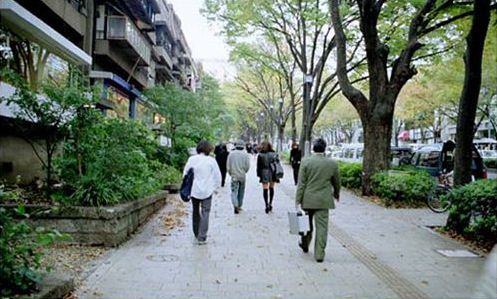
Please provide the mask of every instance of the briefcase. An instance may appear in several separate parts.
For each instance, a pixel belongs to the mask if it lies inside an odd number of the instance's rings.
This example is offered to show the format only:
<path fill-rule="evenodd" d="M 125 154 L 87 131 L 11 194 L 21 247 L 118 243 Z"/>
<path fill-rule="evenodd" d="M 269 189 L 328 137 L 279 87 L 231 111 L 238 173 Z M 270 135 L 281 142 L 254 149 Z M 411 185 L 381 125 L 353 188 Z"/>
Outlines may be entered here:
<path fill-rule="evenodd" d="M 301 235 L 302 235 L 306 233 L 311 230 L 310 229 L 309 218 L 307 212 L 301 211 L 289 211 L 288 213 L 290 232 L 290 234 Z"/>

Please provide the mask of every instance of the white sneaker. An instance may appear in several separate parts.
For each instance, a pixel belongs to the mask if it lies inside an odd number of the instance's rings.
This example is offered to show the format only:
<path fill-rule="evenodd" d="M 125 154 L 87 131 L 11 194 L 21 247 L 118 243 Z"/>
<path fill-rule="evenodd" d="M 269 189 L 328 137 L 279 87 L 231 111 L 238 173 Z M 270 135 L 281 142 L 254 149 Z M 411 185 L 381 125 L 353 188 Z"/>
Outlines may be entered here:
<path fill-rule="evenodd" d="M 206 245 L 207 244 L 207 240 L 202 240 L 204 241 L 198 240 L 197 243 L 197 245 Z"/>

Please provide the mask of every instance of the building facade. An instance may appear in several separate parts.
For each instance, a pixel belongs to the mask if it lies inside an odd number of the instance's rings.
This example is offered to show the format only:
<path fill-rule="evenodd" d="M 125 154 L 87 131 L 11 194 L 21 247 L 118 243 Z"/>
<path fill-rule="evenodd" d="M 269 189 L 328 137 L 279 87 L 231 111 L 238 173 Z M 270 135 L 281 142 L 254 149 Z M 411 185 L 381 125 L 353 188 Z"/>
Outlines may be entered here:
<path fill-rule="evenodd" d="M 162 118 L 154 114 L 150 105 L 142 94 L 144 89 L 166 82 L 173 82 L 179 86 L 194 92 L 198 83 L 198 73 L 188 45 L 181 29 L 181 23 L 172 6 L 163 0 L 0 0 L 0 25 L 17 38 L 44 50 L 46 68 L 36 79 L 41 80 L 52 72 L 67 73 L 69 64 L 76 66 L 89 76 L 91 84 L 101 86 L 102 94 L 98 107 L 109 117 L 117 117 L 137 119 L 151 126 Z M 8 121 L 14 117 L 13 108 L 0 103 L 0 177 L 13 182 L 19 174 L 23 183 L 29 183 L 43 175 L 40 163 L 29 145 L 13 132 L 8 130 Z M 0 33 L 0 65 L 3 57 L 11 57 L 14 52 L 14 42 Z M 15 93 L 15 88 L 0 79 L 0 97 L 8 97 Z"/>

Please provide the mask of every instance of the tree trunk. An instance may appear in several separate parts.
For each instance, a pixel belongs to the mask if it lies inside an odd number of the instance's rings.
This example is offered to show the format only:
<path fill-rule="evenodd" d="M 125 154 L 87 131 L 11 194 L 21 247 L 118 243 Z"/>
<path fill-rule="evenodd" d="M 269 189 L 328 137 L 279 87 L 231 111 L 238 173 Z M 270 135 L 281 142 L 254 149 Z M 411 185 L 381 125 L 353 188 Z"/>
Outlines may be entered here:
<path fill-rule="evenodd" d="M 49 199 L 51 195 L 51 191 L 52 171 L 52 161 L 53 151 L 52 146 L 48 140 L 46 140 L 46 153 L 47 157 L 46 170 L 46 193 L 47 199 Z"/>
<path fill-rule="evenodd" d="M 286 128 L 282 125 L 281 124 L 278 128 L 278 134 L 279 142 L 278 140 L 280 148 L 278 149 L 281 151 L 283 151 L 284 134 L 284 130 Z"/>
<path fill-rule="evenodd" d="M 363 119 L 364 141 L 364 150 L 363 165 L 362 190 L 363 195 L 371 195 L 372 191 L 371 186 L 371 176 L 378 171 L 388 169 L 390 165 L 390 145 L 392 129 L 392 122 L 385 121 L 381 121 L 377 119 L 368 119 L 370 120 Z"/>
<path fill-rule="evenodd" d="M 295 99 L 292 95 L 291 98 L 291 118 L 291 122 L 292 138 L 292 142 L 296 142 L 297 141 L 297 137 L 296 118 L 296 112 L 295 103 Z"/>
<path fill-rule="evenodd" d="M 463 88 L 460 99 L 457 125 L 454 176 L 454 185 L 463 185 L 471 182 L 471 171 L 474 121 L 475 121 L 481 82 L 482 60 L 484 45 L 490 18 L 490 0 L 474 0 L 474 12 L 471 29 L 466 39 L 467 45 L 464 57 L 465 65 L 465 76 Z"/>

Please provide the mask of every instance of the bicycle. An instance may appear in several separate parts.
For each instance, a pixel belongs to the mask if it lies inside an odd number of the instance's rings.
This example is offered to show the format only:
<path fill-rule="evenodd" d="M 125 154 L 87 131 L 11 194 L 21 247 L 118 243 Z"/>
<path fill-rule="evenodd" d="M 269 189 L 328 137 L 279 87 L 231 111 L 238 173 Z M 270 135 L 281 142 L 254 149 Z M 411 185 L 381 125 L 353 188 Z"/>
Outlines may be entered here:
<path fill-rule="evenodd" d="M 437 185 L 433 191 L 428 196 L 426 200 L 426 204 L 433 212 L 438 213 L 442 213 L 448 210 L 451 204 L 451 201 L 443 197 L 445 195 L 452 189 L 452 185 L 450 179 L 454 173 L 452 171 L 448 173 L 444 171 L 438 176 L 438 180 Z"/>

